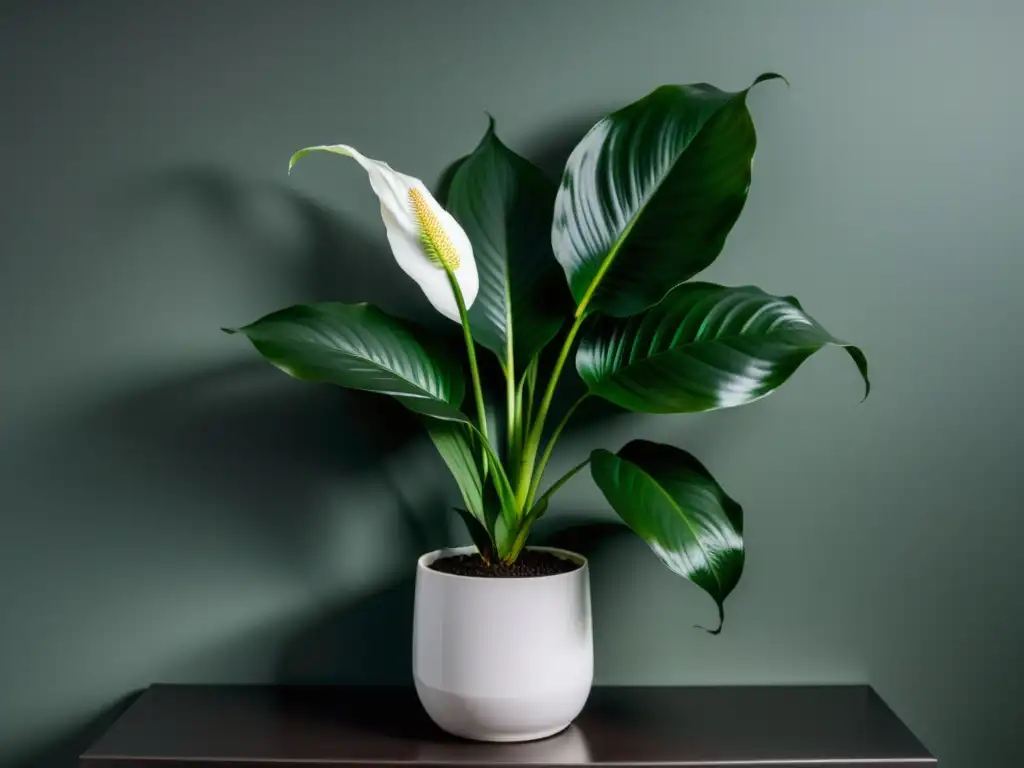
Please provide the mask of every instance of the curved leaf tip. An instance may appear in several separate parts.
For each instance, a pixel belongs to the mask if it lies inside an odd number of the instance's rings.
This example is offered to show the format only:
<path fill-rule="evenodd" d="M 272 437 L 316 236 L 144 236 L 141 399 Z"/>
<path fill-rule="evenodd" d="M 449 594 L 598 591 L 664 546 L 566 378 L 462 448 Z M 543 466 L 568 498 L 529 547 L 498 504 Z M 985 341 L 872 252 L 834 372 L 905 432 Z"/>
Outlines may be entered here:
<path fill-rule="evenodd" d="M 718 627 L 714 629 L 710 629 L 699 624 L 693 624 L 694 628 L 700 629 L 711 635 L 716 636 L 720 635 L 724 625 L 724 606 L 722 602 L 717 603 L 719 623 Z"/>
<path fill-rule="evenodd" d="M 294 153 L 289 160 L 288 167 L 288 174 L 290 174 L 295 164 L 301 159 L 312 152 L 317 151 L 324 151 L 347 156 L 352 156 L 349 152 L 345 150 L 338 145 L 317 145 L 303 148 Z"/>
<path fill-rule="evenodd" d="M 756 77 L 747 90 L 749 90 L 760 83 L 777 79 L 783 81 L 788 88 L 792 86 L 786 77 L 778 73 L 772 72 L 765 72 Z"/>
<path fill-rule="evenodd" d="M 293 154 L 290 158 L 288 164 L 287 172 L 290 176 L 290 174 L 295 164 L 303 157 L 310 152 L 310 148 L 306 148 L 298 151 Z"/>
<path fill-rule="evenodd" d="M 864 380 L 865 388 L 864 394 L 861 400 L 863 403 L 868 397 L 871 390 L 871 384 L 868 373 L 868 363 L 865 355 L 860 348 L 852 345 L 846 345 L 845 349 L 855 363 Z"/>
<path fill-rule="evenodd" d="M 487 146 L 489 142 L 494 142 L 503 149 L 508 149 L 498 137 L 496 133 L 496 120 L 490 112 L 485 110 L 485 114 L 488 120 L 488 125 L 481 139 L 474 150 L 474 153 L 481 151 Z"/>
<path fill-rule="evenodd" d="M 864 402 L 870 394 L 871 388 L 871 384 L 868 373 L 868 364 L 865 353 L 857 346 L 836 340 L 836 343 L 844 348 L 856 365 L 861 375 L 864 382 L 865 388 L 864 394 L 860 402 Z M 803 306 L 795 296 L 788 295 L 779 297 L 783 301 L 795 307 L 802 312 L 804 312 Z M 760 290 L 750 285 L 747 289 Z"/>

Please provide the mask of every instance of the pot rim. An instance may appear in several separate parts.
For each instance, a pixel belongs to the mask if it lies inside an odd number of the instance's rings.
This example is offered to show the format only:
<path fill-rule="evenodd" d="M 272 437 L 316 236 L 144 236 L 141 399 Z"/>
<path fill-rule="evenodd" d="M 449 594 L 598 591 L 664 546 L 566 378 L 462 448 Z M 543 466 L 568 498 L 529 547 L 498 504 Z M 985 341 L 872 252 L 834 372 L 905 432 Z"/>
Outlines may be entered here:
<path fill-rule="evenodd" d="M 432 578 L 437 577 L 478 583 L 511 584 L 572 578 L 588 570 L 588 559 L 581 554 L 561 548 L 545 546 L 525 546 L 526 550 L 549 553 L 563 557 L 577 564 L 573 570 L 561 573 L 538 576 L 528 576 L 512 578 L 487 578 L 447 573 L 430 568 L 429 564 L 443 557 L 463 554 L 478 553 L 478 548 L 473 545 L 455 547 L 446 547 L 424 553 L 417 560 L 417 571 L 426 573 Z"/>

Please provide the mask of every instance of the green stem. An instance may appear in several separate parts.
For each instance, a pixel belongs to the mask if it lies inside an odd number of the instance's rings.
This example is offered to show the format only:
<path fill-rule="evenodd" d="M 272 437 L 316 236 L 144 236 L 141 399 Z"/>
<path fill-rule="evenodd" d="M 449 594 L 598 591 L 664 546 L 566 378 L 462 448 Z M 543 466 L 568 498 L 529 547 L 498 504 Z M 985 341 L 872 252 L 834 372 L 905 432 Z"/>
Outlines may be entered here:
<path fill-rule="evenodd" d="M 584 306 L 581 304 L 574 322 L 567 335 L 555 364 L 534 422 L 528 436 L 520 462 L 519 480 L 517 489 L 516 500 L 521 509 L 525 506 L 533 478 L 533 468 L 543 431 L 544 425 L 559 379 L 575 338 L 585 318 L 585 313 L 580 311 Z"/>
<path fill-rule="evenodd" d="M 551 496 L 555 493 L 569 480 L 589 463 L 591 459 L 589 457 L 572 468 L 550 486 L 537 502 L 537 508 L 543 510 L 549 502 Z"/>
<path fill-rule="evenodd" d="M 527 365 L 523 375 L 517 385 L 516 397 L 517 419 L 517 465 L 524 446 L 527 431 L 530 427 L 532 414 L 534 386 L 536 375 L 537 360 L 535 356 Z"/>
<path fill-rule="evenodd" d="M 516 459 L 518 463 L 518 456 L 522 449 L 523 443 L 526 414 L 524 410 L 524 391 L 525 375 L 516 386 L 515 391 L 515 407 L 516 411 L 515 436 Z"/>
<path fill-rule="evenodd" d="M 578 408 L 588 397 L 590 393 L 583 393 L 567 411 L 561 421 L 557 426 L 548 441 L 534 472 L 526 502 L 526 509 L 531 507 L 542 479 L 547 464 L 550 458 L 556 443 L 565 427 Z"/>
<path fill-rule="evenodd" d="M 533 409 L 536 387 L 536 382 L 539 365 L 539 353 L 533 357 L 527 368 L 525 379 L 525 390 L 526 394 L 525 409 L 525 414 L 523 420 L 523 427 L 524 433 L 522 437 L 525 439 L 525 430 L 529 429 L 529 425 L 532 423 Z"/>
<path fill-rule="evenodd" d="M 511 353 L 511 343 L 507 350 L 507 366 L 502 366 L 506 381 L 507 431 L 506 436 L 506 459 L 508 468 L 513 468 L 517 466 L 516 462 L 517 456 L 518 410 L 516 406 L 516 391 L 514 369 L 514 360 Z"/>
<path fill-rule="evenodd" d="M 453 272 L 446 267 L 445 270 L 452 288 L 459 312 L 471 373 L 478 417 L 480 434 L 482 439 L 489 442 L 485 407 L 481 383 L 467 309 L 461 289 Z M 487 454 L 485 449 L 482 458 L 484 471 L 486 474 L 487 462 Z"/>
<path fill-rule="evenodd" d="M 547 490 L 532 509 L 525 519 L 513 546 L 510 556 L 513 561 L 517 557 L 528 539 L 530 528 L 545 511 L 552 495 L 558 491 L 562 486 L 590 462 L 589 457 L 568 471 Z"/>

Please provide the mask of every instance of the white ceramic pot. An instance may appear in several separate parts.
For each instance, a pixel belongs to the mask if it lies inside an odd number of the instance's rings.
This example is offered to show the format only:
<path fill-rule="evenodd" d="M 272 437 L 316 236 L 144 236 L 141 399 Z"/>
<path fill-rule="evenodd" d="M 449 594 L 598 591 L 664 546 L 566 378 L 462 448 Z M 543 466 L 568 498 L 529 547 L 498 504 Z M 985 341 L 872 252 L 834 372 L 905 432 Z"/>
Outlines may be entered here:
<path fill-rule="evenodd" d="M 582 710 L 593 681 L 593 648 L 588 566 L 583 556 L 555 548 L 533 547 L 574 561 L 581 566 L 570 572 L 550 576 L 519 578 L 484 578 L 453 575 L 433 570 L 428 566 L 439 557 L 476 552 L 472 546 L 431 552 L 420 557 L 417 567 L 413 648 L 414 682 L 420 701 L 434 722 L 449 733 L 474 740 L 509 742 L 544 738 L 564 730 Z"/>

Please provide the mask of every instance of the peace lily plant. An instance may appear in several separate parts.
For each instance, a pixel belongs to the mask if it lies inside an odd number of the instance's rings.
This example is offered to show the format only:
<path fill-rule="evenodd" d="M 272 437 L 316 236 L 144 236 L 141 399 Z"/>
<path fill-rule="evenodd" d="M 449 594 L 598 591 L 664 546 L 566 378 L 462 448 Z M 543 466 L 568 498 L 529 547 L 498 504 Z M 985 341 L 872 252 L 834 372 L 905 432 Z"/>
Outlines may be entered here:
<path fill-rule="evenodd" d="M 830 335 L 793 297 L 772 295 L 752 286 L 731 287 L 691 280 L 716 259 L 747 198 L 756 139 L 745 90 L 730 93 L 706 84 L 663 86 L 597 122 L 572 152 L 558 185 L 498 140 L 492 123 L 477 148 L 458 163 L 443 207 L 422 182 L 346 145 L 314 146 L 296 152 L 288 167 L 312 152 L 335 153 L 359 163 L 379 200 L 387 239 L 400 268 L 417 283 L 435 310 L 460 325 L 465 345 L 465 366 L 417 326 L 368 304 L 321 303 L 292 306 L 231 331 L 244 334 L 265 359 L 295 378 L 389 395 L 418 415 L 459 487 L 465 507 L 460 511 L 481 558 L 491 565 L 514 563 L 557 490 L 586 465 L 612 508 L 671 570 L 695 583 L 713 598 L 720 614 L 743 569 L 742 509 L 694 456 L 679 447 L 637 440 L 614 452 L 600 447 L 559 478 L 548 480 L 545 471 L 564 428 L 585 400 L 600 397 L 630 412 L 695 413 L 758 401 L 782 385 L 810 355 L 829 345 L 846 349 L 868 386 L 866 359 L 859 349 Z M 482 349 L 495 356 L 505 384 L 499 397 L 488 397 L 481 374 Z M 558 389 L 575 371 L 586 391 L 569 408 L 555 409 Z M 488 423 L 488 403 L 504 413 L 496 428 Z M 765 73 L 754 84 L 779 77 Z"/>

